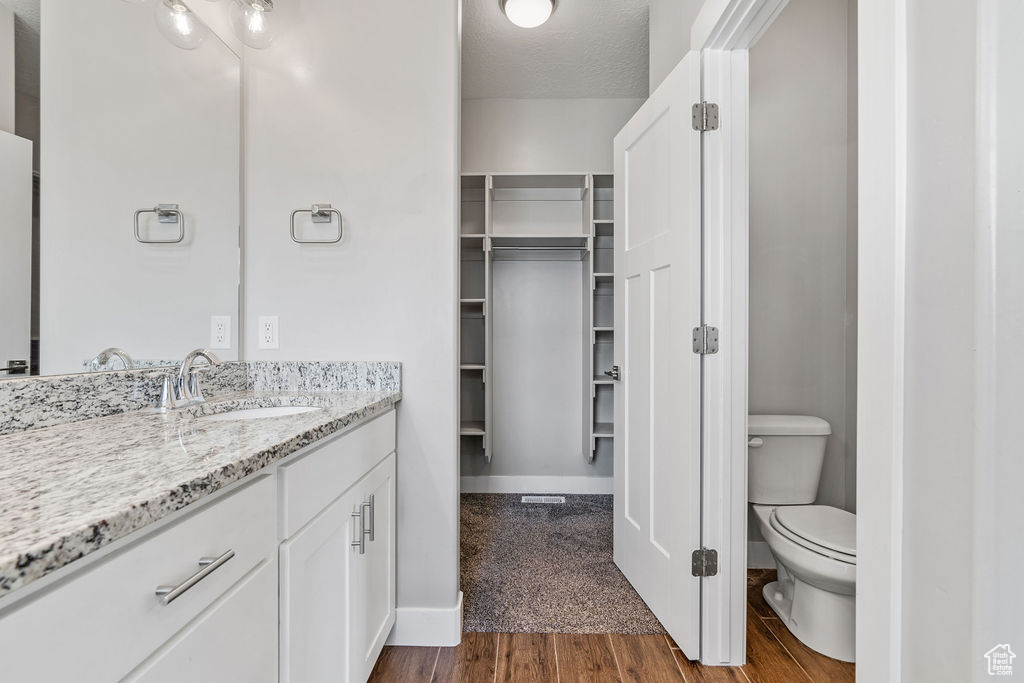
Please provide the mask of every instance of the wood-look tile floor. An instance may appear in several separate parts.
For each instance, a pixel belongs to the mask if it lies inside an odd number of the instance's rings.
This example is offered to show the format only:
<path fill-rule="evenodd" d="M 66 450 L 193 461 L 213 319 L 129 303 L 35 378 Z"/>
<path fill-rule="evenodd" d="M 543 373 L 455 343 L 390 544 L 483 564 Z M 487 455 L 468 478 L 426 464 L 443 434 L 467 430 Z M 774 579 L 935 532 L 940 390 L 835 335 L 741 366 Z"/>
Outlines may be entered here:
<path fill-rule="evenodd" d="M 851 682 L 855 680 L 855 666 L 828 658 L 809 649 L 793 637 L 762 598 L 761 587 L 775 578 L 774 570 L 751 570 L 748 574 L 747 663 L 744 667 L 705 667 L 686 659 L 670 638 L 660 635 L 627 635 L 466 633 L 461 644 L 453 648 L 421 647 L 386 647 L 369 681 L 379 683 L 458 682 L 463 683 L 508 682 L 603 683 L 736 682 L 740 683 Z"/>

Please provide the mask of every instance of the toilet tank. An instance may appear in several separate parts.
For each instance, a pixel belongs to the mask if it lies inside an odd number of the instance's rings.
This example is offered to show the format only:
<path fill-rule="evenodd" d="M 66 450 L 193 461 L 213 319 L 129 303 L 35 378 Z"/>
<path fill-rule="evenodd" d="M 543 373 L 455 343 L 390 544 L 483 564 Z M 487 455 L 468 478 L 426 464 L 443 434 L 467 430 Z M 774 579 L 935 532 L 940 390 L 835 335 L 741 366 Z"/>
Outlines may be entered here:
<path fill-rule="evenodd" d="M 780 505 L 809 504 L 815 501 L 823 464 L 827 439 L 831 432 L 830 423 L 818 417 L 791 415 L 748 415 L 748 499 L 750 503 Z"/>

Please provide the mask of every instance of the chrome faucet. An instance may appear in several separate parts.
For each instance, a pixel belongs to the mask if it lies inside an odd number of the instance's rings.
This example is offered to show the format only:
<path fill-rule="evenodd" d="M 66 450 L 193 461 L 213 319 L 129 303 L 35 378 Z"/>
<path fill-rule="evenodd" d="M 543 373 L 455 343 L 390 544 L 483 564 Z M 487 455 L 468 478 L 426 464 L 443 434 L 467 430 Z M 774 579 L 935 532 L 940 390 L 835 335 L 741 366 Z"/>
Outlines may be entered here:
<path fill-rule="evenodd" d="M 122 349 L 115 347 L 111 347 L 104 350 L 97 355 L 94 360 L 98 365 L 105 365 L 114 357 L 119 358 L 122 362 L 126 370 L 133 369 L 134 364 L 129 355 Z"/>
<path fill-rule="evenodd" d="M 189 353 L 182 362 L 177 377 L 177 387 L 178 400 L 182 406 L 195 405 L 205 402 L 205 398 L 202 393 L 198 376 L 200 372 L 208 371 L 211 366 L 221 365 L 222 361 L 211 350 L 199 348 Z M 209 365 L 201 367 L 193 367 L 193 362 L 200 357 L 205 358 Z"/>

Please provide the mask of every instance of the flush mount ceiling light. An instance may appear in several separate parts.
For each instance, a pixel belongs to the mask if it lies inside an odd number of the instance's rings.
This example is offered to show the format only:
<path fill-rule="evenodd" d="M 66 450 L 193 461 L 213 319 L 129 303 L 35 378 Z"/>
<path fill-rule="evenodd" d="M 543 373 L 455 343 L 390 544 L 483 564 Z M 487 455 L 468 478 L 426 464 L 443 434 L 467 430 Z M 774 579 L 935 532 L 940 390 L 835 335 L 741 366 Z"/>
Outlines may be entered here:
<path fill-rule="evenodd" d="M 275 22 L 270 15 L 274 9 L 273 0 L 234 0 L 231 5 L 230 12 L 232 25 L 237 36 L 248 47 L 262 49 L 269 47 L 273 41 L 275 34 Z"/>
<path fill-rule="evenodd" d="M 536 28 L 546 22 L 553 12 L 555 0 L 499 0 L 501 8 L 509 20 L 514 24 L 523 28 Z"/>
<path fill-rule="evenodd" d="M 156 5 L 156 22 L 159 30 L 171 43 L 183 49 L 194 50 L 201 46 L 206 37 L 207 28 L 192 12 L 182 0 L 160 0 Z"/>

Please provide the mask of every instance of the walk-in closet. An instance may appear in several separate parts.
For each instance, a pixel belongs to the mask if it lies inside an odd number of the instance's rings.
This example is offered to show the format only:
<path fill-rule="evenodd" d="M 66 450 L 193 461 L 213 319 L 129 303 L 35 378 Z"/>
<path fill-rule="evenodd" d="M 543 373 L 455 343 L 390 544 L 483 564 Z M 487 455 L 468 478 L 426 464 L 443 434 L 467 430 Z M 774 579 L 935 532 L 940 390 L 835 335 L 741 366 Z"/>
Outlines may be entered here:
<path fill-rule="evenodd" d="M 463 175 L 461 196 L 460 351 L 461 414 L 460 443 L 464 492 L 509 492 L 583 487 L 585 493 L 610 493 L 614 409 L 613 348 L 614 293 L 613 288 L 613 176 L 589 173 L 508 174 Z M 600 481 L 587 487 L 581 479 L 599 477 Z"/>

